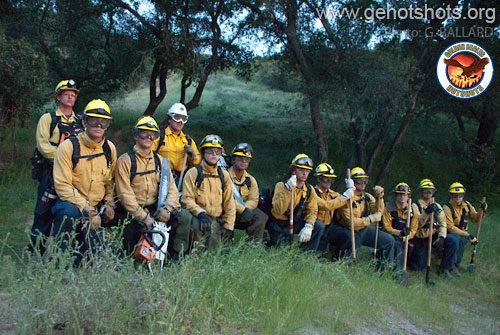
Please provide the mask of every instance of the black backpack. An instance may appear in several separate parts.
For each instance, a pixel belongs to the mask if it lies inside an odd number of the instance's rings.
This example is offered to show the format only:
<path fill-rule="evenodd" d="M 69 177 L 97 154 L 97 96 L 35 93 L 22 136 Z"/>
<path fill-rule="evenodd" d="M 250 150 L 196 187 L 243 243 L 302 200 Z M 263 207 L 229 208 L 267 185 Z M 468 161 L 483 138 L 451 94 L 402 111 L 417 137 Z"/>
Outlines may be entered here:
<path fill-rule="evenodd" d="M 271 218 L 273 218 L 271 211 L 273 207 L 272 205 L 272 201 L 274 194 L 274 190 L 277 183 L 276 183 L 272 190 L 268 188 L 262 188 L 259 198 L 258 208 L 267 214 Z M 294 218 L 302 215 L 305 202 L 310 196 L 312 191 L 312 186 L 307 182 L 305 182 L 307 190 L 306 196 L 301 198 L 299 203 L 294 209 Z"/>
<path fill-rule="evenodd" d="M 159 156 L 156 152 L 153 151 L 153 155 L 155 164 L 155 169 L 153 170 L 146 171 L 137 173 L 137 161 L 134 150 L 131 150 L 126 153 L 129 155 L 131 163 L 130 172 L 130 182 L 131 184 L 136 175 L 142 176 L 145 175 L 157 172 L 161 172 L 161 164 Z"/>
<path fill-rule="evenodd" d="M 164 129 L 160 131 L 159 144 L 155 151 L 157 154 L 161 147 L 165 145 L 165 138 L 166 134 L 165 133 L 165 129 Z M 192 139 L 190 135 L 185 135 L 188 142 L 188 145 L 192 145 Z"/>
<path fill-rule="evenodd" d="M 70 136 L 69 139 L 73 145 L 73 149 L 72 158 L 73 170 L 76 166 L 78 164 L 79 160 L 84 158 L 88 160 L 91 160 L 97 157 L 104 155 L 106 159 L 108 168 L 111 166 L 112 160 L 111 150 L 107 139 L 105 139 L 102 148 L 103 152 L 97 154 L 80 156 L 80 144 L 77 137 L 73 136 Z"/>

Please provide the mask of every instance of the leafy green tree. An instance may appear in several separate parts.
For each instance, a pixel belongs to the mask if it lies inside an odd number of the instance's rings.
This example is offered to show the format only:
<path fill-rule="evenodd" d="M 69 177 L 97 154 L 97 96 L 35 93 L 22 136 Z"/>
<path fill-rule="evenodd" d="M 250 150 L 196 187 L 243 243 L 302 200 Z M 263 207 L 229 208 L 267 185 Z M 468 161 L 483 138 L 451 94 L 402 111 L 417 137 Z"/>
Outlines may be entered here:
<path fill-rule="evenodd" d="M 166 80 L 169 74 L 176 71 L 182 75 L 180 101 L 186 104 L 187 109 L 192 109 L 198 106 L 205 86 L 211 73 L 235 64 L 247 63 L 252 58 L 253 53 L 237 44 L 237 40 L 245 34 L 246 22 L 242 20 L 241 8 L 236 1 L 210 0 L 191 1 L 187 0 L 164 1 L 153 0 L 146 3 L 150 6 L 148 11 L 141 13 L 139 8 L 142 3 L 137 2 L 132 4 L 121 0 L 110 0 L 110 3 L 123 9 L 135 19 L 134 33 L 138 35 L 143 42 L 143 50 L 152 55 L 153 63 L 149 81 L 150 95 L 150 103 L 143 114 L 152 115 L 167 93 Z M 192 100 L 186 101 L 186 89 L 193 85 L 197 85 Z"/>
<path fill-rule="evenodd" d="M 23 39 L 14 39 L 7 37 L 3 29 L 0 26 L 0 134 L 0 138 L 3 142 L 7 135 L 6 130 L 10 128 L 12 140 L 12 159 L 17 156 L 15 132 L 15 124 L 23 124 L 29 117 L 29 113 L 36 104 L 40 93 L 40 88 L 43 87 L 44 79 L 47 73 L 47 66 L 44 60 L 30 44 L 30 43 Z"/>

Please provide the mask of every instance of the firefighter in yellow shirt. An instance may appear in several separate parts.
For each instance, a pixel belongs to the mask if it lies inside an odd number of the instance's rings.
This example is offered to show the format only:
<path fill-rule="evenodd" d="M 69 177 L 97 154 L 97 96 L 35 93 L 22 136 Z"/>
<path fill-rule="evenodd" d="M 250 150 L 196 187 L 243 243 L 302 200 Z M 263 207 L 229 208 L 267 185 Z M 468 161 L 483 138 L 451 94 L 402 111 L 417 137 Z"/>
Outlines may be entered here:
<path fill-rule="evenodd" d="M 412 204 L 411 208 L 408 208 L 408 201 L 411 195 L 411 189 L 407 183 L 402 182 L 397 184 L 393 191 L 395 195 L 396 199 L 394 202 L 388 202 L 385 206 L 383 217 L 383 230 L 393 236 L 395 242 L 394 255 L 397 270 L 403 270 L 405 244 L 405 239 L 411 240 L 416 234 L 418 227 L 419 210 L 416 204 Z M 407 222 L 408 214 L 410 217 L 410 224 L 407 228 Z M 412 252 L 408 251 L 408 255 Z"/>
<path fill-rule="evenodd" d="M 207 238 L 207 247 L 212 250 L 223 240 L 228 241 L 232 239 L 236 214 L 235 201 L 233 195 L 233 190 L 229 173 L 217 164 L 222 154 L 223 146 L 223 140 L 217 135 L 207 135 L 200 143 L 201 156 L 202 158 L 201 164 L 191 168 L 187 171 L 183 183 L 183 192 L 181 198 L 181 203 L 193 216 L 191 227 L 193 231 L 194 241 L 200 241 L 205 235 Z M 183 242 L 188 246 L 188 241 Z"/>
<path fill-rule="evenodd" d="M 31 238 L 32 243 L 29 248 L 33 251 L 38 237 L 41 236 L 39 250 L 42 255 L 45 251 L 44 242 L 50 233 L 52 227 L 53 217 L 51 209 L 57 198 L 52 177 L 53 161 L 57 148 L 62 141 L 71 135 L 75 135 L 82 130 L 77 127 L 77 117 L 73 109 L 75 103 L 79 93 L 74 80 L 62 80 L 56 87 L 54 93 L 54 99 L 58 107 L 55 111 L 43 114 L 40 118 L 37 126 L 36 135 L 36 148 L 32 160 L 32 170 L 33 178 L 39 181 L 39 185 L 37 195 L 37 202 L 35 207 Z"/>
<path fill-rule="evenodd" d="M 456 253 L 457 247 L 447 235 L 447 228 L 445 215 L 441 205 L 435 202 L 431 204 L 431 200 L 436 190 L 434 183 L 429 179 L 424 179 L 420 181 L 418 189 L 420 197 L 415 203 L 419 210 L 419 227 L 413 239 L 414 249 L 409 262 L 410 267 L 417 270 L 421 270 L 426 267 L 428 258 L 428 240 L 430 232 L 430 224 L 431 214 L 433 217 L 433 226 L 432 245 L 442 256 L 440 267 L 440 272 L 443 272 L 446 277 L 451 278 L 452 276 L 449 271 L 454 267 L 453 258 Z"/>
<path fill-rule="evenodd" d="M 257 241 L 262 241 L 264 231 L 268 217 L 264 212 L 257 208 L 259 200 L 259 190 L 257 182 L 255 178 L 247 172 L 247 169 L 253 154 L 253 148 L 247 143 L 241 143 L 235 146 L 231 154 L 233 164 L 228 170 L 231 180 L 234 185 L 233 192 L 235 198 L 236 214 L 235 228 L 240 229 L 245 229 L 250 238 Z"/>
<path fill-rule="evenodd" d="M 175 103 L 169 108 L 167 115 L 168 127 L 160 132 L 160 137 L 153 143 L 153 150 L 157 152 L 160 156 L 170 159 L 171 170 L 177 181 L 182 171 L 185 155 L 187 159 L 185 168 L 185 172 L 191 166 L 200 164 L 201 160 L 201 156 L 194 140 L 183 132 L 184 125 L 188 122 L 188 116 L 186 107 L 180 103 Z M 182 180 L 181 183 L 177 182 L 178 189 L 181 190 Z"/>
<path fill-rule="evenodd" d="M 189 235 L 189 227 L 191 220 L 191 214 L 180 207 L 178 191 L 171 172 L 169 181 L 167 198 L 162 208 L 158 208 L 159 183 L 163 160 L 161 156 L 152 151 L 153 142 L 159 137 L 159 129 L 155 120 L 149 116 L 144 116 L 139 119 L 134 127 L 134 138 L 136 143 L 133 149 L 119 157 L 116 165 L 115 174 L 116 193 L 119 200 L 116 211 L 116 216 L 123 219 L 128 216 L 133 219 L 125 226 L 123 233 L 124 249 L 128 254 L 132 254 L 141 236 L 141 230 L 144 226 L 151 229 L 155 220 L 166 223 L 171 227 L 170 236 L 174 243 L 169 243 L 169 253 L 183 253 L 186 247 L 179 243 L 176 244 L 173 238 L 177 232 Z M 178 227 L 183 227 L 179 232 Z"/>
<path fill-rule="evenodd" d="M 378 223 L 382 218 L 382 212 L 384 208 L 383 198 L 384 194 L 384 189 L 377 185 L 373 187 L 374 196 L 365 191 L 370 178 L 361 167 L 354 167 L 351 172 L 351 177 L 354 182 L 355 189 L 353 198 L 352 211 L 353 216 L 352 220 L 355 233 L 355 246 L 356 250 L 363 245 L 374 248 L 375 244 L 376 229 L 378 229 Z M 341 233 L 337 238 L 344 242 L 341 248 L 347 255 L 352 255 L 351 230 L 351 219 L 349 206 L 346 205 L 339 210 L 340 217 Z M 394 261 L 394 239 L 388 234 L 380 230 L 378 233 L 377 248 L 383 252 L 376 254 L 380 264 L 391 263 Z M 380 206 L 380 211 L 378 211 L 377 200 Z M 375 222 L 375 228 L 369 225 Z"/>
<path fill-rule="evenodd" d="M 470 202 L 464 200 L 465 188 L 462 183 L 456 182 L 450 185 L 449 192 L 451 197 L 450 201 L 444 204 L 443 209 L 446 217 L 448 237 L 452 240 L 457 247 L 456 255 L 453 259 L 453 263 L 454 267 L 450 271 L 457 276 L 461 276 L 457 268 L 458 268 L 462 260 L 465 246 L 468 240 L 472 244 L 476 244 L 478 239 L 468 232 L 468 221 L 470 220 L 475 223 L 479 223 L 480 214 Z M 486 202 L 480 202 L 480 207 L 483 211 L 485 217 L 488 206 Z"/>
<path fill-rule="evenodd" d="M 54 216 L 54 224 L 51 235 L 60 239 L 62 251 L 66 251 L 71 244 L 76 257 L 74 265 L 79 265 L 83 256 L 90 251 L 94 254 L 98 251 L 101 240 L 98 235 L 100 231 L 101 222 L 106 223 L 114 219 L 114 207 L 112 199 L 113 181 L 113 174 L 116 161 L 116 150 L 114 144 L 103 136 L 110 125 L 112 118 L 108 105 L 100 99 L 90 101 L 84 110 L 82 123 L 85 130 L 76 137 L 71 137 L 58 147 L 54 160 L 53 178 L 58 198 L 52 209 Z M 75 233 L 75 240 L 70 239 L 70 235 Z"/>
<path fill-rule="evenodd" d="M 274 192 L 272 199 L 272 206 L 268 229 L 271 237 L 271 245 L 279 245 L 287 240 L 294 239 L 290 234 L 290 221 L 292 191 L 293 193 L 293 234 L 298 234 L 302 249 L 313 251 L 317 251 L 321 237 L 324 231 L 324 227 L 323 223 L 317 220 L 318 206 L 314 189 L 307 181 L 308 176 L 313 167 L 313 161 L 306 154 L 299 154 L 293 158 L 290 167 L 292 175 L 289 179 L 283 182 L 279 182 L 275 185 Z"/>
<path fill-rule="evenodd" d="M 334 170 L 330 164 L 326 163 L 322 163 L 317 166 L 314 174 L 317 180 L 317 185 L 315 189 L 317 197 L 317 201 L 318 211 L 317 220 L 323 223 L 325 230 L 321 238 L 318 250 L 321 251 L 325 251 L 328 245 L 331 244 L 332 249 L 336 249 L 336 247 L 339 242 L 334 238 L 339 235 L 340 226 L 338 226 L 338 214 L 336 210 L 346 205 L 350 199 L 354 196 L 354 183 L 352 179 L 346 179 L 347 190 L 342 195 L 330 189 L 333 182 L 336 177 Z M 332 250 L 332 254 L 336 254 L 336 250 Z"/>

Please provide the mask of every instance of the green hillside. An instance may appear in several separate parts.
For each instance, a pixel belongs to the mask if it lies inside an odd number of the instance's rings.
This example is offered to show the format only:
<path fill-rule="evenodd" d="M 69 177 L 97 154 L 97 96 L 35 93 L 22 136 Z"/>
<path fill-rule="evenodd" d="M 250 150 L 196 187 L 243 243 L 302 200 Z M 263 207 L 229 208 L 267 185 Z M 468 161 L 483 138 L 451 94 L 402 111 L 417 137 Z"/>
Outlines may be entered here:
<path fill-rule="evenodd" d="M 0 280 L 0 312 L 4 316 L 0 324 L 0 333 L 24 334 L 302 334 L 500 334 L 500 248 L 496 235 L 500 230 L 500 215 L 497 210 L 499 188 L 492 184 L 485 185 L 471 184 L 465 178 L 466 168 L 453 120 L 438 116 L 415 120 L 403 141 L 384 186 L 387 200 L 392 200 L 391 188 L 398 182 L 406 180 L 414 189 L 421 178 L 432 178 L 438 189 L 437 202 L 447 201 L 447 188 L 453 181 L 462 181 L 468 189 L 467 199 L 475 205 L 482 195 L 487 197 L 490 208 L 483 224 L 474 275 L 462 271 L 461 279 L 450 281 L 436 275 L 437 262 L 432 269 L 436 287 L 425 287 L 423 272 L 410 272 L 410 286 L 403 287 L 393 280 L 390 273 L 377 273 L 370 261 L 370 249 L 364 249 L 356 264 L 318 259 L 294 249 L 268 249 L 239 242 L 214 254 L 195 254 L 178 263 L 172 264 L 153 280 L 147 272 L 135 270 L 130 261 L 117 258 L 110 249 L 93 268 L 62 270 L 66 258 L 62 257 L 57 268 L 55 260 L 46 263 L 30 262 L 24 251 L 32 219 L 37 185 L 31 178 L 29 157 L 35 145 L 34 134 L 40 113 L 36 113 L 24 128 L 15 127 L 18 158 L 11 159 L 12 137 L 0 143 L 2 163 L 0 177 L 0 253 L 3 268 Z M 249 142 L 256 152 L 248 170 L 257 178 L 260 187 L 270 187 L 287 174 L 290 161 L 297 154 L 303 152 L 315 159 L 316 151 L 308 106 L 300 94 L 274 90 L 259 81 L 266 73 L 257 73 L 256 80 L 245 82 L 230 71 L 211 76 L 204 92 L 200 106 L 191 112 L 185 130 L 198 142 L 207 134 L 216 133 L 223 138 L 227 153 L 239 142 Z M 127 151 L 133 143 L 132 126 L 148 104 L 148 89 L 141 88 L 109 103 L 115 120 L 107 135 L 117 146 L 120 154 Z M 348 167 L 343 165 L 353 143 L 346 114 L 324 115 L 330 148 L 329 161 L 338 172 Z M 167 97 L 153 116 L 161 123 L 171 103 L 178 101 L 181 84 L 173 78 L 169 83 Z M 467 245 L 463 265 L 467 266 L 472 248 Z M 466 130 L 474 137 L 475 126 L 469 123 Z"/>

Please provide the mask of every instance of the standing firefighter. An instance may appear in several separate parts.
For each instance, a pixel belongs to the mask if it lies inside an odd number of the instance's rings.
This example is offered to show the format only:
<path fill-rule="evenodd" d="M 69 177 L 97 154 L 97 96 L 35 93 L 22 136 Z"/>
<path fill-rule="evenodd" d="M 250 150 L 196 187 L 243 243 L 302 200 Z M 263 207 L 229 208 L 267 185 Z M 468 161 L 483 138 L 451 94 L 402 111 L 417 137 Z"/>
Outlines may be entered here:
<path fill-rule="evenodd" d="M 411 196 L 411 189 L 407 183 L 402 182 L 397 184 L 393 191 L 397 200 L 386 204 L 383 216 L 383 227 L 384 231 L 392 235 L 394 239 L 394 255 L 396 268 L 398 271 L 403 269 L 405 246 L 405 239 L 411 240 L 416 234 L 418 227 L 418 205 L 412 204 L 411 208 L 408 208 L 408 201 Z M 407 227 L 408 214 L 410 217 L 410 225 Z"/>
<path fill-rule="evenodd" d="M 316 195 L 314 189 L 306 180 L 313 166 L 312 160 L 306 154 L 298 154 L 292 161 L 290 167 L 293 175 L 285 182 L 278 182 L 275 186 L 272 201 L 272 206 L 269 230 L 272 245 L 277 245 L 288 239 L 293 238 L 290 234 L 291 212 L 290 210 L 292 202 L 293 212 L 293 234 L 298 234 L 302 249 L 317 251 L 324 228 L 324 224 L 316 220 L 318 208 L 317 209 Z"/>
<path fill-rule="evenodd" d="M 431 223 L 433 232 L 432 241 L 432 246 L 440 252 L 442 248 L 442 258 L 440 266 L 440 271 L 444 271 L 446 276 L 451 277 L 449 270 L 453 268 L 453 257 L 456 252 L 456 247 L 450 238 L 447 237 L 447 231 L 445 214 L 441 206 L 437 203 L 431 201 L 436 189 L 434 185 L 430 179 L 423 179 L 420 183 L 418 189 L 421 198 L 414 202 L 419 211 L 419 227 L 413 239 L 414 248 L 411 260 L 410 258 L 411 267 L 417 270 L 421 270 L 425 269 L 428 258 L 428 240 L 431 229 L 430 228 Z M 433 223 L 429 222 L 433 216 Z"/>
<path fill-rule="evenodd" d="M 190 213 L 180 207 L 178 191 L 171 172 L 167 198 L 162 208 L 158 209 L 159 182 L 163 162 L 161 157 L 152 150 L 153 142 L 159 137 L 159 127 L 152 117 L 146 116 L 140 118 L 134 127 L 134 133 L 135 145 L 132 150 L 122 155 L 118 159 L 115 171 L 116 192 L 119 200 L 117 208 L 117 216 L 125 218 L 128 214 L 132 219 L 125 228 L 123 234 L 125 251 L 131 255 L 141 236 L 141 230 L 144 226 L 151 229 L 155 220 L 165 223 L 177 228 L 179 223 L 178 233 L 189 237 L 189 227 L 191 219 Z M 186 246 L 174 241 L 174 250 L 178 253 L 185 251 Z"/>
<path fill-rule="evenodd" d="M 201 160 L 201 157 L 196 144 L 189 135 L 184 134 L 183 130 L 184 126 L 188 121 L 188 116 L 186 107 L 180 103 L 175 103 L 168 109 L 167 118 L 168 125 L 166 129 L 161 130 L 159 138 L 153 143 L 153 149 L 161 156 L 169 159 L 172 172 L 177 181 L 181 174 L 182 170 L 194 165 L 200 164 Z M 180 190 L 181 189 L 180 184 L 178 184 Z"/>
<path fill-rule="evenodd" d="M 194 216 L 192 222 L 191 226 L 194 232 L 194 240 L 199 241 L 205 234 L 208 240 L 207 245 L 209 249 L 213 249 L 220 243 L 221 239 L 227 241 L 232 239 L 236 215 L 235 202 L 229 173 L 216 164 L 222 154 L 223 146 L 223 140 L 217 135 L 207 135 L 202 141 L 200 145 L 202 160 L 201 164 L 191 168 L 187 172 L 183 182 L 183 193 L 181 199 L 182 205 Z M 183 241 L 187 245 L 187 241 Z"/>
<path fill-rule="evenodd" d="M 79 92 L 73 80 L 63 80 L 55 87 L 54 98 L 58 107 L 56 110 L 42 115 L 38 123 L 36 133 L 36 140 L 37 144 L 34 155 L 32 159 L 33 163 L 32 170 L 33 178 L 39 180 L 39 185 L 37 195 L 37 202 L 35 207 L 34 218 L 31 235 L 32 247 L 34 246 L 39 235 L 42 239 L 38 250 L 43 254 L 45 250 L 44 243 L 46 239 L 50 235 L 53 219 L 51 209 L 56 200 L 56 196 L 52 174 L 54 156 L 59 145 L 65 139 L 70 136 L 74 136 L 79 131 L 76 126 L 77 121 L 77 117 L 73 110 L 74 105 L 78 96 Z"/>
<path fill-rule="evenodd" d="M 264 212 L 257 208 L 259 200 L 259 191 L 256 179 L 247 172 L 248 166 L 253 154 L 252 147 L 246 143 L 240 143 L 234 147 L 232 152 L 233 164 L 228 170 L 232 183 L 236 186 L 233 190 L 236 208 L 236 217 L 235 228 L 246 230 L 250 238 L 257 241 L 262 241 L 264 231 L 268 217 Z"/>
<path fill-rule="evenodd" d="M 469 202 L 464 200 L 465 190 L 464 186 L 460 182 L 456 182 L 450 185 L 449 192 L 451 197 L 450 201 L 444 204 L 443 209 L 445 214 L 447 225 L 448 238 L 450 238 L 457 248 L 456 257 L 453 258 L 453 264 L 452 273 L 459 277 L 460 275 L 458 268 L 462 260 L 465 246 L 468 240 L 473 245 L 477 243 L 477 239 L 467 231 L 468 229 L 468 221 L 470 220 L 475 223 L 479 223 L 480 216 L 474 207 Z M 486 202 L 480 202 L 480 207 L 485 215 L 488 206 Z"/>
<path fill-rule="evenodd" d="M 68 141 L 64 141 L 57 150 L 54 162 L 53 177 L 58 198 L 52 210 L 55 217 L 52 235 L 60 238 L 61 248 L 64 252 L 71 244 L 74 249 L 76 257 L 75 265 L 79 265 L 84 255 L 89 252 L 96 253 L 98 245 L 101 222 L 106 223 L 114 219 L 114 212 L 112 198 L 114 169 L 116 161 L 116 150 L 114 144 L 103 136 L 105 132 L 112 122 L 112 118 L 109 107 L 104 101 L 97 99 L 89 102 L 84 110 L 82 123 L 85 130 L 76 137 L 70 137 Z M 70 238 L 70 234 L 75 234 L 76 243 Z"/>
<path fill-rule="evenodd" d="M 314 174 L 317 180 L 317 185 L 315 189 L 317 196 L 317 203 L 318 209 L 317 220 L 323 223 L 325 230 L 321 238 L 319 246 L 319 251 L 325 251 L 327 246 L 331 243 L 333 247 L 338 246 L 339 241 L 336 240 L 336 237 L 341 235 L 342 228 L 338 225 L 338 214 L 336 210 L 348 204 L 348 200 L 354 196 L 354 191 L 355 189 L 353 180 L 349 178 L 345 180 L 347 189 L 342 195 L 330 189 L 331 186 L 337 176 L 334 174 L 334 170 L 330 164 L 326 163 L 322 163 L 317 166 Z M 334 255 L 335 251 L 332 250 Z"/>
<path fill-rule="evenodd" d="M 380 186 L 375 186 L 373 189 L 375 197 L 365 191 L 368 183 L 369 177 L 363 169 L 359 167 L 354 167 L 351 172 L 351 176 L 354 182 L 355 189 L 353 198 L 352 209 L 352 223 L 354 227 L 355 234 L 354 236 L 356 249 L 363 245 L 371 247 L 375 246 L 376 229 L 378 229 L 378 223 L 382 217 L 381 213 L 384 209 L 384 201 L 383 203 L 384 189 Z M 352 254 L 351 229 L 351 219 L 349 206 L 343 206 L 340 211 L 340 224 L 342 228 L 340 231 L 339 239 L 344 241 L 342 249 L 350 255 Z M 394 239 L 388 234 L 379 230 L 378 235 L 377 246 L 382 252 L 378 254 L 378 259 L 385 262 L 392 263 L 394 259 Z M 371 223 L 376 223 L 375 227 L 370 227 Z M 378 200 L 379 206 L 376 205 Z"/>

